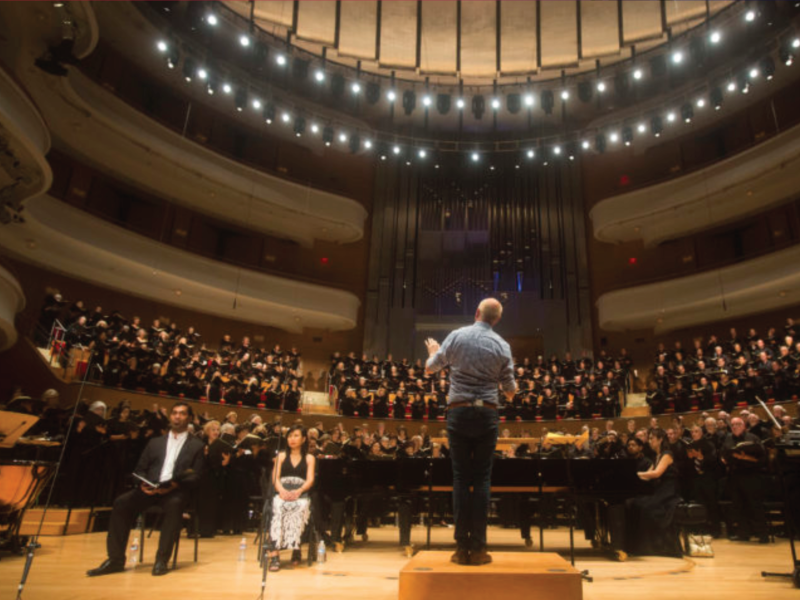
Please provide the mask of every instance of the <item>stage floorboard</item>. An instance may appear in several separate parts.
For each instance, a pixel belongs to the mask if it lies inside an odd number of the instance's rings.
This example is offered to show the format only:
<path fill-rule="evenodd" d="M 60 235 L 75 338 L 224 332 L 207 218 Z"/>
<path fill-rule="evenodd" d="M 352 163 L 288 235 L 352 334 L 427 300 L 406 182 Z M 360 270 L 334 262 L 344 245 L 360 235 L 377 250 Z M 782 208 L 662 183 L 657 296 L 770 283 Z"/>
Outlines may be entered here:
<path fill-rule="evenodd" d="M 150 571 L 157 542 L 157 531 L 146 543 L 144 563 L 134 570 L 92 579 L 85 577 L 85 570 L 98 566 L 105 556 L 105 533 L 98 533 L 59 537 L 43 537 L 24 594 L 25 600 L 139 600 L 150 597 L 168 598 L 171 593 L 189 594 L 193 600 L 236 598 L 257 598 L 260 589 L 261 572 L 255 559 L 254 534 L 247 534 L 248 554 L 246 562 L 237 561 L 240 537 L 227 536 L 200 540 L 200 562 L 192 563 L 192 542 L 183 537 L 177 569 L 162 577 L 152 577 Z M 767 545 L 734 543 L 724 540 L 714 540 L 715 559 L 675 559 L 656 557 L 635 557 L 622 564 L 593 553 L 579 533 L 576 537 L 576 568 L 589 570 L 595 581 L 583 585 L 584 600 L 632 600 L 689 597 L 767 599 L 798 598 L 798 592 L 788 579 L 762 580 L 761 570 L 785 572 L 790 568 L 791 556 L 787 540 Z M 397 545 L 397 530 L 394 526 L 369 530 L 369 542 L 356 542 L 341 555 L 330 552 L 324 566 L 289 568 L 268 576 L 266 598 L 300 600 L 310 599 L 397 600 L 399 571 L 408 560 Z M 0 599 L 14 599 L 25 559 L 4 553 L 0 557 Z M 489 532 L 490 550 L 529 552 L 522 544 L 517 531 L 492 527 Z M 568 558 L 568 529 L 545 531 L 545 550 L 558 552 Z M 432 549 L 448 550 L 452 548 L 452 528 L 433 528 Z M 423 547 L 425 531 L 421 526 L 413 529 L 413 542 L 419 548 Z"/>

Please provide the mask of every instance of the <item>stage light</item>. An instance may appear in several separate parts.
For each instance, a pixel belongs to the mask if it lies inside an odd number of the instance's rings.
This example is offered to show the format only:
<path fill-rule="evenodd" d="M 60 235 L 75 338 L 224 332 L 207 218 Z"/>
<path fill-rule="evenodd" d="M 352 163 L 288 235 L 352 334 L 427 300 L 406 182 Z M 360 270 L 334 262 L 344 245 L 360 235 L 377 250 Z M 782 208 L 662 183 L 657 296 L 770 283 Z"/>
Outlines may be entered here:
<path fill-rule="evenodd" d="M 332 127 L 326 126 L 323 130 L 322 135 L 322 139 L 326 147 L 330 147 L 332 143 L 333 139 L 333 135 L 334 135 Z"/>
<path fill-rule="evenodd" d="M 438 94 L 436 99 L 436 103 L 437 109 L 440 115 L 445 115 L 449 112 L 451 105 L 451 98 L 450 94 Z"/>
<path fill-rule="evenodd" d="M 705 99 L 703 98 L 698 98 L 696 102 L 696 106 L 699 108 L 704 108 L 705 106 Z"/>
<path fill-rule="evenodd" d="M 341 143 L 345 143 L 348 141 L 348 137 L 346 133 L 342 132 L 341 131 L 338 137 L 338 138 Z"/>
<path fill-rule="evenodd" d="M 554 107 L 554 97 L 552 91 L 548 90 L 541 91 L 540 104 L 546 115 L 551 115 Z"/>
<path fill-rule="evenodd" d="M 366 85 L 365 93 L 365 97 L 367 101 L 371 106 L 377 104 L 380 99 L 380 92 L 381 94 L 380 86 L 376 83 L 372 81 L 368 81 Z"/>
<path fill-rule="evenodd" d="M 501 103 L 499 99 L 499 98 L 494 97 L 491 101 L 491 105 L 492 109 L 496 111 L 500 109 Z"/>
<path fill-rule="evenodd" d="M 717 44 L 721 41 L 722 37 L 721 33 L 718 31 L 713 31 L 709 36 L 709 41 L 713 44 Z"/>
<path fill-rule="evenodd" d="M 668 122 L 675 122 L 676 118 L 676 114 L 673 112 L 669 112 L 666 117 Z"/>
<path fill-rule="evenodd" d="M 319 127 L 316 123 L 312 123 L 311 127 L 310 128 L 312 133 L 317 134 L 319 131 Z"/>
<path fill-rule="evenodd" d="M 524 97 L 524 102 L 527 107 L 531 107 L 534 106 L 535 99 L 534 98 L 533 94 L 528 93 Z"/>
<path fill-rule="evenodd" d="M 476 162 L 476 163 L 480 160 L 480 156 L 477 152 L 473 152 L 471 155 L 471 158 L 472 162 Z"/>
<path fill-rule="evenodd" d="M 229 94 L 232 93 L 232 86 L 228 83 L 227 82 L 223 84 L 222 89 L 225 94 Z"/>
<path fill-rule="evenodd" d="M 314 76 L 316 81 L 320 83 L 324 82 L 325 78 L 325 72 L 319 69 L 315 71 L 315 75 Z"/>
<path fill-rule="evenodd" d="M 195 61 L 190 57 L 188 57 L 184 60 L 182 72 L 183 71 L 184 78 L 187 83 L 191 82 L 196 73 L 196 65 Z"/>
<path fill-rule="evenodd" d="M 752 9 L 747 11 L 745 15 L 745 19 L 747 22 L 751 22 L 755 20 L 756 16 L 756 12 Z"/>
<path fill-rule="evenodd" d="M 681 116 L 685 123 L 691 123 L 694 113 L 692 105 L 689 103 L 684 103 L 681 108 Z"/>
<path fill-rule="evenodd" d="M 728 92 L 735 92 L 736 90 L 736 84 L 734 81 L 730 81 L 727 85 L 727 88 L 726 88 Z"/>
<path fill-rule="evenodd" d="M 197 75 L 200 80 L 206 80 L 208 77 L 208 73 L 206 69 L 202 67 L 200 67 L 197 72 Z"/>
<path fill-rule="evenodd" d="M 284 54 L 277 54 L 275 58 L 277 65 L 282 67 L 286 65 L 287 64 L 287 60 Z"/>
<path fill-rule="evenodd" d="M 601 81 L 597 83 L 597 91 L 601 93 L 605 92 L 606 88 L 606 84 L 603 82 Z"/>
<path fill-rule="evenodd" d="M 775 65 L 773 59 L 770 57 L 766 57 L 761 61 L 760 66 L 761 70 L 764 74 L 766 80 L 770 81 L 773 79 L 775 72 Z"/>
<path fill-rule="evenodd" d="M 429 108 L 432 104 L 432 100 L 431 96 L 426 94 L 422 99 L 422 103 L 424 107 Z"/>
<path fill-rule="evenodd" d="M 291 117 L 288 112 L 283 112 L 281 116 L 281 118 L 284 123 L 288 123 L 291 119 Z"/>
<path fill-rule="evenodd" d="M 297 137 L 301 137 L 304 132 L 305 132 L 306 124 L 305 118 L 301 117 L 297 117 L 294 122 L 294 132 Z"/>
<path fill-rule="evenodd" d="M 406 90 L 403 95 L 402 103 L 404 112 L 406 116 L 410 116 L 415 109 L 416 105 L 416 93 L 412 90 Z"/>
<path fill-rule="evenodd" d="M 270 102 L 264 107 L 263 113 L 263 117 L 265 121 L 270 126 L 274 120 L 275 116 L 275 107 L 274 103 Z"/>
<path fill-rule="evenodd" d="M 239 42 L 242 47 L 249 47 L 251 43 L 249 36 L 242 34 L 239 38 Z"/>
<path fill-rule="evenodd" d="M 609 134 L 609 141 L 612 143 L 617 143 L 619 140 L 619 135 L 617 132 L 613 132 Z"/>
<path fill-rule="evenodd" d="M 475 119 L 480 120 L 484 114 L 485 108 L 485 98 L 481 95 L 477 95 L 472 97 L 472 112 Z"/>
<path fill-rule="evenodd" d="M 568 90 L 562 90 L 561 94 L 560 95 L 561 99 L 564 101 L 568 100 L 570 95 Z"/>
<path fill-rule="evenodd" d="M 737 82 L 738 88 L 741 93 L 746 94 L 749 92 L 750 84 L 747 77 L 744 73 L 740 73 L 737 77 Z"/>
<path fill-rule="evenodd" d="M 653 116 L 650 122 L 650 126 L 652 134 L 657 138 L 660 137 L 663 130 L 663 126 L 661 118 L 657 116 Z"/>
<path fill-rule="evenodd" d="M 627 126 L 622 129 L 622 136 L 623 142 L 625 146 L 630 146 L 633 140 L 633 133 L 630 127 Z"/>
<path fill-rule="evenodd" d="M 759 70 L 754 67 L 749 70 L 748 75 L 751 79 L 756 79 L 759 75 Z"/>
<path fill-rule="evenodd" d="M 783 62 L 785 66 L 790 66 L 793 64 L 794 56 L 790 51 L 785 48 L 780 48 L 779 55 L 781 62 Z"/>
<path fill-rule="evenodd" d="M 208 95 L 213 95 L 216 93 L 217 87 L 217 83 L 216 78 L 211 77 L 207 83 L 206 87 Z"/>
<path fill-rule="evenodd" d="M 380 159 L 385 161 L 387 159 L 388 151 L 388 147 L 386 143 L 385 142 L 381 142 L 378 147 L 378 151 L 377 153 Z"/>
<path fill-rule="evenodd" d="M 636 80 L 641 80 L 643 77 L 643 73 L 642 69 L 638 68 L 633 71 L 633 78 Z"/>
<path fill-rule="evenodd" d="M 393 154 L 398 155 L 401 153 L 401 149 L 398 145 L 394 145 L 392 149 Z"/>
<path fill-rule="evenodd" d="M 364 141 L 364 145 L 365 149 L 370 149 L 372 148 L 372 144 L 371 140 L 368 139 Z"/>
<path fill-rule="evenodd" d="M 261 109 L 262 105 L 262 103 L 259 98 L 258 100 L 257 98 L 252 100 L 252 107 L 257 110 Z"/>
<path fill-rule="evenodd" d="M 582 81 L 578 83 L 577 90 L 578 97 L 582 102 L 587 103 L 591 102 L 592 98 L 593 91 L 591 83 L 588 81 Z"/>
<path fill-rule="evenodd" d="M 215 26 L 219 23 L 218 18 L 214 13 L 209 13 L 206 17 L 206 22 L 211 26 Z"/>
<path fill-rule="evenodd" d="M 606 139 L 604 134 L 601 133 L 596 135 L 595 140 L 595 146 L 596 150 L 600 153 L 604 153 L 606 146 Z"/>
<path fill-rule="evenodd" d="M 680 64 L 683 60 L 684 56 L 682 51 L 675 51 L 672 55 L 672 62 L 675 64 Z"/>
<path fill-rule="evenodd" d="M 359 94 L 361 91 L 361 86 L 359 82 L 353 82 L 351 86 L 351 92 L 355 94 Z"/>
<path fill-rule="evenodd" d="M 237 112 L 242 112 L 245 107 L 247 103 L 247 92 L 244 88 L 239 88 L 236 92 L 234 101 Z"/>
<path fill-rule="evenodd" d="M 161 53 L 165 53 L 168 49 L 168 45 L 165 41 L 161 40 L 157 42 L 157 48 Z"/>
<path fill-rule="evenodd" d="M 723 93 L 719 87 L 714 87 L 710 92 L 709 97 L 712 105 L 713 105 L 715 110 L 720 110 L 723 104 Z"/>
<path fill-rule="evenodd" d="M 179 51 L 176 47 L 168 48 L 165 59 L 168 69 L 174 69 L 177 65 L 180 59 L 180 55 Z"/>
<path fill-rule="evenodd" d="M 583 140 L 581 144 L 582 149 L 584 150 L 588 150 L 590 147 L 590 142 L 587 140 Z"/>
<path fill-rule="evenodd" d="M 456 106 L 459 110 L 463 110 L 465 106 L 465 102 L 463 98 L 458 98 L 456 101 Z"/>
<path fill-rule="evenodd" d="M 562 151 L 560 146 L 555 146 L 553 149 L 553 153 L 558 156 L 561 154 L 561 150 Z"/>
<path fill-rule="evenodd" d="M 397 96 L 395 91 L 391 89 L 387 91 L 387 98 L 389 102 L 393 102 L 395 101 Z"/>
<path fill-rule="evenodd" d="M 637 127 L 637 131 L 640 133 L 645 133 L 646 131 L 646 127 L 644 123 L 640 123 Z"/>
<path fill-rule="evenodd" d="M 427 154 L 427 151 L 424 149 L 420 149 L 418 152 L 418 156 L 421 160 L 422 159 L 426 158 Z"/>
<path fill-rule="evenodd" d="M 794 38 L 791 43 L 791 47 L 795 49 L 796 49 L 800 48 L 800 38 Z"/>
<path fill-rule="evenodd" d="M 529 149 L 526 154 L 529 159 L 533 159 L 535 156 L 535 152 L 533 149 Z"/>
<path fill-rule="evenodd" d="M 566 152 L 569 160 L 574 162 L 576 152 L 575 145 L 574 143 L 568 143 L 567 146 Z"/>

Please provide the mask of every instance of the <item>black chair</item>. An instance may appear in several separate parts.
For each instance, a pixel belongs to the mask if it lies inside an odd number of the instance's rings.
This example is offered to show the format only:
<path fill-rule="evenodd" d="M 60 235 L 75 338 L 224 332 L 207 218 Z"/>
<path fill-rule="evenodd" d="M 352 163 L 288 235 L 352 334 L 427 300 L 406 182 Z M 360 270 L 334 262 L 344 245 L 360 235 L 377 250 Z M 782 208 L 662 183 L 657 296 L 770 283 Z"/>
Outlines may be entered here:
<path fill-rule="evenodd" d="M 152 506 L 141 513 L 139 521 L 139 535 L 140 539 L 139 558 L 140 565 L 143 560 L 145 541 L 145 528 L 146 518 L 149 514 L 155 516 L 155 521 L 147 536 L 149 538 L 155 528 L 159 526 L 163 517 L 163 510 L 158 506 Z M 199 545 L 199 520 L 197 511 L 194 506 L 185 508 L 184 513 L 188 513 L 193 524 L 194 536 L 194 562 L 198 563 Z M 180 530 L 174 544 L 172 563 L 172 568 L 176 569 L 180 538 Z"/>

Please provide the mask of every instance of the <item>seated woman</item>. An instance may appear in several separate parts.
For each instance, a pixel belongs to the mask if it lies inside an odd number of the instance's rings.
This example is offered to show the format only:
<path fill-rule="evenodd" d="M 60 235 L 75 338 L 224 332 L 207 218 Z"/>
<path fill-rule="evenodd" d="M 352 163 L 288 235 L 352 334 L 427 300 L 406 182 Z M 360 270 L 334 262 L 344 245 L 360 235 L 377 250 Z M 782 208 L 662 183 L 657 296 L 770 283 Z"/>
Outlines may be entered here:
<path fill-rule="evenodd" d="M 637 473 L 641 480 L 653 482 L 653 494 L 638 496 L 627 501 L 625 515 L 625 550 L 631 554 L 644 555 L 662 555 L 679 557 L 682 555 L 677 534 L 673 526 L 675 509 L 681 500 L 678 489 L 678 473 L 673 454 L 669 447 L 664 429 L 656 428 L 649 433 L 649 444 L 656 456 L 652 466 L 648 470 Z"/>
<path fill-rule="evenodd" d="M 310 500 L 308 492 L 314 486 L 315 458 L 308 453 L 308 440 L 305 428 L 301 425 L 293 425 L 287 433 L 288 451 L 279 453 L 273 471 L 273 480 L 275 491 L 272 506 L 272 517 L 270 529 L 270 536 L 272 547 L 270 554 L 269 571 L 276 571 L 280 569 L 279 549 L 292 549 L 292 565 L 300 564 L 301 556 L 300 549 L 301 537 L 308 522 L 310 513 Z"/>

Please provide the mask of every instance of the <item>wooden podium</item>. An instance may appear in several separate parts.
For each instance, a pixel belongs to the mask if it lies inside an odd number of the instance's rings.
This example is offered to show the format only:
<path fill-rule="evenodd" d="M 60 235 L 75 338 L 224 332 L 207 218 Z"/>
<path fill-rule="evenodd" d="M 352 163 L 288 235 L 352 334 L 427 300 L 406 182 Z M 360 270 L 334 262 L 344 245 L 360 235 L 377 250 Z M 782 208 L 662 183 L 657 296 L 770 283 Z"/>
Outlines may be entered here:
<path fill-rule="evenodd" d="M 491 598 L 499 595 L 510 598 L 518 597 L 539 600 L 582 600 L 582 581 L 580 572 L 573 567 L 556 553 L 492 553 L 493 563 L 481 566 L 462 566 L 450 562 L 452 551 L 444 552 L 422 551 L 410 560 L 400 572 L 399 583 L 399 600 L 435 599 L 440 600 L 462 600 Z"/>

